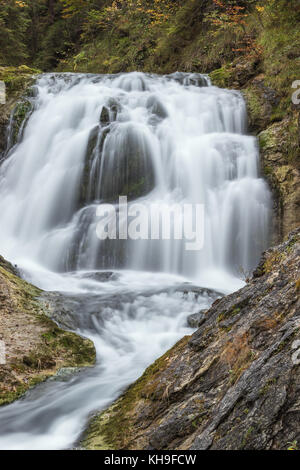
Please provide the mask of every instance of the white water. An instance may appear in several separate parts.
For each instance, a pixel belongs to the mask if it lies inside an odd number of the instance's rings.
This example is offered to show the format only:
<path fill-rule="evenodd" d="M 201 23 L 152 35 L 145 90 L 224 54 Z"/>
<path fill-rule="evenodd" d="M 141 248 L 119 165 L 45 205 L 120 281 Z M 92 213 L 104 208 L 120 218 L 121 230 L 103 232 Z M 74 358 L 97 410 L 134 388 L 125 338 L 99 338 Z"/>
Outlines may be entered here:
<path fill-rule="evenodd" d="M 38 93 L 34 103 L 35 109 L 26 126 L 22 140 L 12 150 L 0 168 L 0 238 L 1 254 L 18 265 L 28 279 L 46 290 L 58 290 L 66 293 L 66 301 L 72 299 L 72 327 L 95 341 L 98 358 L 96 367 L 64 381 L 50 382 L 37 388 L 23 400 L 0 410 L 0 448 L 66 448 L 72 446 L 82 431 L 90 412 L 105 407 L 155 359 L 191 330 L 186 327 L 186 316 L 209 306 L 215 297 L 205 292 L 198 295 L 184 293 L 182 289 L 193 290 L 193 285 L 187 282 L 230 293 L 243 285 L 241 272 L 248 273 L 256 264 L 262 250 L 267 246 L 270 210 L 270 194 L 264 181 L 259 178 L 259 157 L 255 139 L 246 135 L 246 113 L 244 101 L 239 93 L 209 86 L 199 87 L 209 81 L 196 75 L 150 76 L 134 73 L 117 76 L 42 76 L 37 83 Z M 141 181 L 145 185 L 141 200 L 146 203 L 203 203 L 205 207 L 205 246 L 200 252 L 186 252 L 183 241 L 146 241 L 101 243 L 96 236 L 96 207 L 99 201 L 110 201 L 126 187 Z M 96 270 L 116 270 L 115 278 L 95 280 Z M 98 125 L 103 106 L 109 107 L 109 121 Z M 96 135 L 93 152 L 87 156 L 90 135 Z M 136 177 L 134 181 L 131 165 L 133 161 Z"/>

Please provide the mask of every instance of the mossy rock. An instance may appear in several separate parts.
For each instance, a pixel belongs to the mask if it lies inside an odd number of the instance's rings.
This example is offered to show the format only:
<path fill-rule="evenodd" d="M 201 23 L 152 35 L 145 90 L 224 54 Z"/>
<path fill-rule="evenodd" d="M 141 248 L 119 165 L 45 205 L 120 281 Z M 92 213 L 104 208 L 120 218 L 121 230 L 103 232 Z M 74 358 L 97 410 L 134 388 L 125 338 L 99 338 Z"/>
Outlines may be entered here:
<path fill-rule="evenodd" d="M 39 70 L 30 68 L 26 66 L 22 66 L 18 67 L 0 67 L 0 81 L 5 82 L 6 94 L 6 104 L 0 104 L 0 159 L 7 147 L 7 127 L 10 119 L 10 115 L 18 100 L 23 96 L 25 97 L 23 101 L 29 102 L 31 97 L 35 93 L 33 88 L 29 88 L 33 85 L 37 75 L 41 72 Z M 23 121 L 22 116 L 25 110 L 20 110 L 20 115 L 17 121 L 16 126 L 13 130 L 12 145 L 16 143 L 20 128 Z M 23 108 L 28 105 L 22 104 Z"/>
<path fill-rule="evenodd" d="M 107 155 L 103 163 L 103 174 L 107 175 L 107 179 L 103 183 L 101 187 L 100 199 L 106 201 L 117 201 L 120 195 L 126 196 L 131 200 L 147 194 L 154 188 L 154 171 L 151 154 L 151 149 L 143 135 L 136 134 L 135 128 L 128 126 L 127 130 L 121 135 L 118 147 L 114 150 L 114 154 L 111 157 L 109 162 Z M 108 135 L 108 139 L 115 140 L 115 131 L 118 132 L 118 127 Z M 112 142 L 107 142 L 108 146 Z"/>
<path fill-rule="evenodd" d="M 231 67 L 229 66 L 224 66 L 211 72 L 209 75 L 212 81 L 212 84 L 218 87 L 223 88 L 227 88 L 231 86 L 232 86 L 233 75 L 233 71 Z"/>
<path fill-rule="evenodd" d="M 17 271 L 16 267 L 15 267 L 10 263 L 6 260 L 0 255 L 0 267 L 2 268 L 8 272 L 16 276 L 18 275 L 18 271 Z"/>
<path fill-rule="evenodd" d="M 95 362 L 96 353 L 93 343 L 89 340 L 69 331 L 62 330 L 51 318 L 51 306 L 40 299 L 42 291 L 24 280 L 17 276 L 15 270 L 11 265 L 1 258 L 0 263 L 0 288 L 3 293 L 0 308 L 1 338 L 7 345 L 7 362 L 4 366 L 0 366 L 0 406 L 7 404 L 17 399 L 31 387 L 53 375 L 63 367 L 81 367 L 92 366 Z M 18 334 L 10 334 L 16 330 Z"/>
<path fill-rule="evenodd" d="M 23 92 L 30 84 L 34 80 L 35 76 L 41 73 L 41 71 L 37 69 L 27 67 L 27 66 L 23 65 L 18 67 L 0 67 L 0 80 L 4 81 L 7 91 L 9 95 L 14 94 L 18 92 Z"/>
<path fill-rule="evenodd" d="M 103 106 L 100 116 L 100 122 L 102 126 L 105 126 L 109 125 L 110 121 L 109 110 L 106 106 Z"/>
<path fill-rule="evenodd" d="M 127 196 L 129 200 L 134 200 L 150 192 L 154 186 L 154 170 L 150 153 L 151 149 L 147 147 L 147 143 L 143 139 L 142 144 L 138 141 L 133 128 L 129 128 L 122 137 L 122 143 L 108 162 L 107 156 L 102 163 L 104 145 L 108 138 L 112 139 L 116 138 L 114 132 L 118 130 L 114 123 L 103 128 L 97 126 L 91 131 L 87 147 L 80 189 L 79 202 L 80 206 L 99 199 L 106 202 L 113 202 L 118 200 L 119 196 Z M 102 182 L 99 193 L 100 168 L 102 168 L 102 174 L 106 175 L 106 179 Z M 98 159 L 97 164 L 93 175 L 91 175 L 91 170 L 96 158 Z"/>
<path fill-rule="evenodd" d="M 9 139 L 9 144 L 12 148 L 17 142 L 21 140 L 23 135 L 26 124 L 29 118 L 33 111 L 33 104 L 29 99 L 25 98 L 17 103 L 13 111 L 12 120 L 12 124 Z"/>

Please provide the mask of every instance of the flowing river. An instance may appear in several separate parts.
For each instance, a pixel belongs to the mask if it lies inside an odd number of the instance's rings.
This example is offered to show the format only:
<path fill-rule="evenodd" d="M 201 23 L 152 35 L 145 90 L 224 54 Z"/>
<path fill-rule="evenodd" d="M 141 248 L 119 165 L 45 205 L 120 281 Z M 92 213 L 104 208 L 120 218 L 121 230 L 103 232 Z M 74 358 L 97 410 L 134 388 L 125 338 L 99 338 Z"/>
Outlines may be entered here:
<path fill-rule="evenodd" d="M 211 85 L 208 77 L 197 74 L 148 75 L 135 72 L 130 74 L 110 75 L 46 74 L 38 78 L 30 99 L 33 106 L 20 130 L 17 144 L 9 148 L 0 168 L 0 254 L 17 265 L 26 279 L 50 293 L 57 305 L 55 319 L 59 324 L 93 340 L 98 355 L 95 367 L 72 374 L 62 374 L 32 389 L 21 400 L 0 409 L 0 449 L 65 449 L 75 447 L 92 413 L 106 407 L 155 360 L 183 336 L 192 332 L 187 323 L 187 316 L 208 308 L 219 295 L 232 292 L 243 286 L 243 280 L 255 266 L 263 249 L 268 246 L 271 208 L 271 195 L 265 182 L 259 175 L 259 154 L 255 137 L 247 136 L 247 115 L 244 100 L 239 92 L 219 89 Z M 131 239 L 102 240 L 97 236 L 98 208 L 106 203 L 115 208 L 120 195 L 127 195 L 129 207 L 138 202 L 145 207 L 179 207 L 201 204 L 203 208 L 203 247 L 198 250 L 187 250 L 184 239 Z"/>

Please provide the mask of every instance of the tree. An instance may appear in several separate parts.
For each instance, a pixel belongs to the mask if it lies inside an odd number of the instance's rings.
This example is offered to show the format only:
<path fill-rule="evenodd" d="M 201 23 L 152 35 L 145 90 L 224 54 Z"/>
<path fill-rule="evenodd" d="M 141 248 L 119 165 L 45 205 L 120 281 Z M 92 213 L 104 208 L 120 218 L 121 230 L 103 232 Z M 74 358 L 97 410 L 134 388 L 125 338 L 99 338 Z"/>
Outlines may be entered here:
<path fill-rule="evenodd" d="M 28 7 L 26 2 L 15 0 L 1 0 L 0 13 L 0 65 L 18 65 L 26 60 L 28 56 L 26 44 L 26 32 L 29 22 L 28 11 Z"/>

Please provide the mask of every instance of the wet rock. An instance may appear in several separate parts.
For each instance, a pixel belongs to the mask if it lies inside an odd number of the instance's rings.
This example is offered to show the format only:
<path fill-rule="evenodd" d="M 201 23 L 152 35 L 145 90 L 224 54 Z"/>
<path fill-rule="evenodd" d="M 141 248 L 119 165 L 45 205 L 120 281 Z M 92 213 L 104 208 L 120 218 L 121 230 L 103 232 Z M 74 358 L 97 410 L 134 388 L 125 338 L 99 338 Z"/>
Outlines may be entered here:
<path fill-rule="evenodd" d="M 210 73 L 213 85 L 228 88 L 239 89 L 244 95 L 247 105 L 248 111 L 249 131 L 253 134 L 258 135 L 262 159 L 262 172 L 268 181 L 272 190 L 274 202 L 272 235 L 274 243 L 277 243 L 292 230 L 299 225 L 300 217 L 300 204 L 298 187 L 299 181 L 300 132 L 299 109 L 297 105 L 287 105 L 282 93 L 287 86 L 285 75 L 280 64 L 274 64 L 271 71 L 257 58 L 238 57 L 237 59 Z M 270 74 L 278 76 L 277 84 L 273 81 L 274 89 L 270 85 Z"/>
<path fill-rule="evenodd" d="M 280 102 L 280 100 L 275 90 L 272 89 L 265 84 L 265 76 L 261 73 L 251 81 L 243 91 L 243 93 L 246 99 L 248 107 L 249 127 L 251 132 L 259 132 L 265 129 L 273 122 L 280 119 L 282 117 L 280 114 L 276 115 L 278 106 Z"/>
<path fill-rule="evenodd" d="M 236 60 L 229 64 L 227 64 L 213 71 L 209 74 L 212 81 L 213 85 L 223 88 L 233 88 L 238 89 L 245 86 L 252 78 L 258 75 L 260 68 L 260 64 L 258 60 L 254 58 L 250 59 L 246 57 L 240 57 L 236 59 Z"/>
<path fill-rule="evenodd" d="M 8 143 L 8 150 L 9 150 L 22 140 L 22 139 L 26 125 L 33 111 L 33 103 L 29 99 L 25 98 L 19 101 L 16 105 L 12 113 L 11 121 L 11 125 L 9 126 Z"/>
<path fill-rule="evenodd" d="M 287 449 L 291 442 L 300 442 L 299 418 L 300 384 L 299 372 L 300 342 L 300 229 L 296 229 L 285 242 L 267 251 L 264 255 L 255 275 L 244 288 L 215 302 L 205 315 L 206 320 L 192 336 L 184 338 L 146 370 L 142 377 L 128 389 L 120 399 L 108 409 L 93 419 L 84 439 L 84 447 L 92 449 L 189 449 L 193 450 L 210 449 L 234 450 L 243 449 Z"/>
<path fill-rule="evenodd" d="M 120 275 L 119 273 L 108 271 L 102 271 L 104 272 L 98 271 L 100 272 L 93 272 L 82 274 L 82 278 L 94 280 L 98 282 L 104 282 L 115 281 L 119 279 Z"/>
<path fill-rule="evenodd" d="M 196 73 L 190 73 L 180 72 L 176 72 L 171 74 L 166 75 L 165 77 L 176 81 L 182 85 L 188 86 L 191 85 L 202 87 L 204 87 L 208 86 L 208 81 L 206 76 L 202 74 Z"/>
<path fill-rule="evenodd" d="M 0 160 L 6 155 L 7 143 L 7 128 L 10 119 L 10 115 L 18 100 L 20 100 L 21 96 L 25 96 L 25 98 L 31 98 L 29 88 L 35 80 L 35 75 L 40 71 L 24 66 L 18 67 L 0 67 L 0 80 L 4 82 L 6 86 L 6 102 L 3 104 L 0 103 Z"/>
<path fill-rule="evenodd" d="M 110 127 L 108 125 L 102 129 L 97 125 L 90 131 L 85 157 L 85 163 L 81 179 L 79 195 L 78 206 L 81 207 L 88 202 L 92 202 L 97 198 L 96 191 L 96 187 L 99 176 L 99 170 L 101 161 L 101 157 L 104 144 L 106 138 L 110 131 Z M 91 169 L 95 158 L 98 158 L 98 172 L 94 174 L 91 173 Z"/>
<path fill-rule="evenodd" d="M 188 319 L 187 320 L 188 325 L 192 328 L 199 328 L 206 319 L 205 312 L 206 314 L 206 310 L 203 310 L 199 312 L 194 314 L 189 315 Z"/>
<path fill-rule="evenodd" d="M 112 98 L 109 98 L 107 105 L 110 111 L 111 122 L 116 121 L 118 113 L 121 111 L 121 106 L 116 99 Z"/>
<path fill-rule="evenodd" d="M 146 194 L 152 190 L 154 186 L 154 170 L 152 152 L 152 148 L 147 136 L 136 126 L 131 123 L 127 125 L 116 123 L 107 138 L 105 148 L 106 154 L 101 156 L 103 160 L 102 169 L 102 174 L 107 176 L 102 180 L 100 187 L 100 199 L 107 202 L 113 201 L 117 201 L 120 195 L 126 195 L 129 200 L 134 200 Z"/>
<path fill-rule="evenodd" d="M 90 132 L 86 153 L 86 160 L 90 160 L 92 156 L 92 154 L 96 146 L 98 139 L 99 133 L 100 131 L 99 126 L 95 126 Z"/>
<path fill-rule="evenodd" d="M 148 98 L 146 106 L 151 112 L 154 116 L 152 118 L 153 122 L 156 123 L 168 117 L 168 113 L 165 107 L 158 99 L 155 95 L 153 95 Z"/>
<path fill-rule="evenodd" d="M 246 82 L 242 89 L 247 105 L 250 132 L 258 135 L 261 154 L 262 172 L 268 181 L 273 193 L 274 208 L 273 213 L 273 242 L 277 243 L 291 231 L 299 225 L 300 217 L 300 203 L 298 187 L 300 180 L 299 166 L 298 162 L 300 154 L 299 137 L 298 110 L 292 107 L 292 112 L 287 112 L 284 108 L 279 92 L 267 85 L 267 76 L 261 72 Z M 231 77 L 235 77 L 236 69 L 230 69 Z M 237 83 L 237 87 L 244 85 Z"/>
<path fill-rule="evenodd" d="M 300 152 L 297 140 L 297 115 L 287 117 L 281 121 L 274 123 L 259 134 L 259 141 L 263 171 L 273 191 L 274 199 L 274 226 L 278 230 L 274 230 L 277 240 L 282 238 L 299 225 L 300 215 L 300 195 L 298 190 L 300 182 L 300 174 L 299 167 L 297 163 Z"/>
<path fill-rule="evenodd" d="M 102 126 L 106 126 L 109 125 L 110 121 L 109 111 L 107 107 L 105 106 L 103 106 L 100 116 L 100 122 Z"/>
<path fill-rule="evenodd" d="M 74 375 L 79 373 L 82 369 L 78 367 L 63 367 L 65 368 L 61 368 L 52 378 L 51 376 L 49 380 L 56 381 L 67 381 L 74 376 Z"/>

